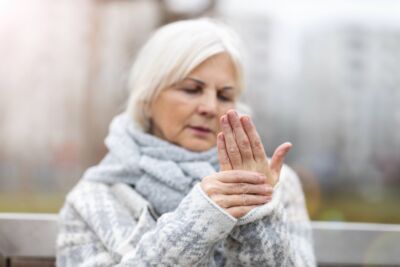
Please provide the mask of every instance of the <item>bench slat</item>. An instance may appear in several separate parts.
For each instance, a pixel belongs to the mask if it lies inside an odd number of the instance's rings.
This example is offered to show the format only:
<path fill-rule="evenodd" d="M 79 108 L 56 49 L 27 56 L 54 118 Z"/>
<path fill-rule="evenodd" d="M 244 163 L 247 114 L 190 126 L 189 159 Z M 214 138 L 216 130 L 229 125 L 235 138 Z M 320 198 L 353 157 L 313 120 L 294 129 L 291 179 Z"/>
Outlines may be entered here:
<path fill-rule="evenodd" d="M 369 224 L 365 223 L 321 222 L 314 222 L 312 224 L 313 230 L 314 244 L 317 260 L 319 266 L 363 266 L 367 265 L 382 266 L 400 266 L 400 225 Z M 0 213 L 0 253 L 6 257 L 13 258 L 19 262 L 27 258 L 20 257 L 33 257 L 54 258 L 55 252 L 55 241 L 57 233 L 57 214 L 26 214 Z"/>

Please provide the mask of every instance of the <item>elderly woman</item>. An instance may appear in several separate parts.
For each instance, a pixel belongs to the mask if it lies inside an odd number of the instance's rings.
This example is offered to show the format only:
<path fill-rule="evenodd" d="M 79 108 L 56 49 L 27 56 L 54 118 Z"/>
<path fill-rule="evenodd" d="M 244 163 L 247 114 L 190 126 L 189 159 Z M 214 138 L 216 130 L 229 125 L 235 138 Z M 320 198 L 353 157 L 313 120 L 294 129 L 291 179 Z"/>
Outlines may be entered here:
<path fill-rule="evenodd" d="M 239 114 L 234 110 L 239 107 L 238 98 L 244 88 L 240 40 L 234 32 L 225 26 L 208 19 L 174 22 L 159 29 L 142 49 L 132 69 L 131 94 L 126 111 L 112 121 L 106 142 L 109 152 L 98 165 L 89 169 L 82 179 L 68 195 L 60 214 L 60 230 L 57 242 L 57 266 L 315 266 L 309 221 L 300 184 L 296 174 L 282 162 L 292 144 L 286 143 L 278 147 L 270 159 L 266 155 L 258 133 L 249 116 Z"/>

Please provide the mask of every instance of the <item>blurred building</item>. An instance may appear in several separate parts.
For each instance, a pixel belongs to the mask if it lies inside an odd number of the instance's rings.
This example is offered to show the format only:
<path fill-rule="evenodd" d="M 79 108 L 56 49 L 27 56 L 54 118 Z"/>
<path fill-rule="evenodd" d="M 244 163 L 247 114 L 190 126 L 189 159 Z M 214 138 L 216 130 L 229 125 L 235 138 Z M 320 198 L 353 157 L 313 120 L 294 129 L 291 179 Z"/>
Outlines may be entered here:
<path fill-rule="evenodd" d="M 279 144 L 288 140 L 293 142 L 294 148 L 289 157 L 289 163 L 299 169 L 304 176 L 310 175 L 317 178 L 325 190 L 347 189 L 368 194 L 383 195 L 384 186 L 400 180 L 400 162 L 400 137 L 397 133 L 400 129 L 399 120 L 400 104 L 400 21 L 397 14 L 392 9 L 400 11 L 400 6 L 381 2 L 356 3 L 352 0 L 348 3 L 330 1 L 319 4 L 309 1 L 289 1 L 279 4 L 268 1 L 255 1 L 252 6 L 238 1 L 220 1 L 220 15 L 232 24 L 244 37 L 249 54 L 248 68 L 249 72 L 247 99 L 255 111 L 256 122 L 270 155 Z"/>
<path fill-rule="evenodd" d="M 82 175 L 86 168 L 99 162 L 106 152 L 103 142 L 108 130 L 109 123 L 114 116 L 124 110 L 128 94 L 129 71 L 137 52 L 153 31 L 164 23 L 179 19 L 211 13 L 216 0 L 183 1 L 179 0 L 141 0 L 129 1 L 110 0 L 106 1 L 90 0 L 37 0 L 33 1 L 11 0 L 2 0 L 0 4 L 0 57 L 2 61 L 0 65 L 0 193 L 64 193 L 70 189 Z"/>
<path fill-rule="evenodd" d="M 308 158 L 302 159 L 310 165 L 319 160 L 329 150 L 332 154 L 332 166 L 338 166 L 329 173 L 322 173 L 326 180 L 335 179 L 328 184 L 343 182 L 351 178 L 361 190 L 378 186 L 391 177 L 386 177 L 378 162 L 382 160 L 391 158 L 400 162 L 400 137 L 396 134 L 400 129 L 398 114 L 400 110 L 400 66 L 400 23 L 382 26 L 365 21 L 361 22 L 340 23 L 325 25 L 319 25 L 305 35 L 303 45 L 303 66 L 302 71 L 303 85 L 301 89 L 306 108 L 302 111 L 303 138 L 310 137 L 314 142 L 303 147 L 311 152 Z"/>
<path fill-rule="evenodd" d="M 79 179 L 85 168 L 98 162 L 105 152 L 103 141 L 108 129 L 108 125 L 112 117 L 123 110 L 124 102 L 128 94 L 127 87 L 129 68 L 138 49 L 151 33 L 160 23 L 160 11 L 157 1 L 140 1 L 46 0 L 34 1 L 4 1 L 0 18 L 0 57 L 3 61 L 0 65 L 0 192 L 43 192 L 66 191 Z"/>
<path fill-rule="evenodd" d="M 358 1 L 337 0 L 315 1 L 292 1 L 252 0 L 251 3 L 238 0 L 182 1 L 138 0 L 134 1 L 64 0 L 38 0 L 32 1 L 6 0 L 0 3 L 0 140 L 0 192 L 57 192 L 62 195 L 74 185 L 86 168 L 98 162 L 106 152 L 103 142 L 111 118 L 123 110 L 128 93 L 127 84 L 129 69 L 137 51 L 153 30 L 164 23 L 178 19 L 206 14 L 218 17 L 234 27 L 244 39 L 246 51 L 247 90 L 243 98 L 251 106 L 256 123 L 270 157 L 277 145 L 290 140 L 294 145 L 286 161 L 296 169 L 305 183 L 315 183 L 315 189 L 336 192 L 344 189 L 378 197 L 391 190 L 398 194 L 398 187 L 392 186 L 400 183 L 400 21 L 400 2 L 372 0 Z"/>

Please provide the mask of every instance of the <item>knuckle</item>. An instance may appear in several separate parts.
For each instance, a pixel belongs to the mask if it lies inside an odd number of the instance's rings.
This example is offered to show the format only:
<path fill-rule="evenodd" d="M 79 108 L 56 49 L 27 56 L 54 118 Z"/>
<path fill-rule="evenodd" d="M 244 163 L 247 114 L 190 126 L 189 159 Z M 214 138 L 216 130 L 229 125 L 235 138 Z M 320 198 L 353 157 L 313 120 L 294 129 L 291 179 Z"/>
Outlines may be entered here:
<path fill-rule="evenodd" d="M 243 193 L 241 199 L 242 197 L 242 205 L 245 206 L 247 205 L 248 201 L 248 197 L 245 195 Z"/>
<path fill-rule="evenodd" d="M 240 190 L 239 189 L 240 193 L 245 194 L 248 192 L 248 185 L 245 183 L 241 183 L 239 184 Z"/>
<path fill-rule="evenodd" d="M 217 195 L 212 196 L 211 198 L 216 204 L 220 206 L 220 197 Z"/>
<path fill-rule="evenodd" d="M 223 208 L 227 208 L 228 206 L 227 200 L 224 198 L 220 196 L 219 196 L 213 201 L 215 201 L 217 205 Z"/>
<path fill-rule="evenodd" d="M 234 121 L 233 124 L 233 129 L 237 131 L 240 130 L 241 130 L 242 126 L 241 125 L 238 121 Z"/>
<path fill-rule="evenodd" d="M 204 192 L 208 194 L 209 196 L 208 191 L 208 184 L 207 183 L 203 181 L 201 184 L 201 186 Z"/>
<path fill-rule="evenodd" d="M 228 159 L 227 155 L 225 153 L 221 153 L 218 155 L 221 161 L 227 161 Z"/>
<path fill-rule="evenodd" d="M 256 149 L 260 149 L 263 148 L 262 142 L 258 139 L 254 141 L 254 146 Z"/>
<path fill-rule="evenodd" d="M 233 183 L 237 183 L 239 180 L 239 176 L 236 174 L 232 175 L 230 178 L 230 182 Z M 229 185 L 230 190 L 231 189 L 234 189 L 235 185 Z"/>
<path fill-rule="evenodd" d="M 244 148 L 248 148 L 250 145 L 250 143 L 248 139 L 243 139 L 239 141 L 239 146 Z"/>
<path fill-rule="evenodd" d="M 255 182 L 260 183 L 264 183 L 266 179 L 267 178 L 263 175 L 257 175 L 255 178 Z"/>
<path fill-rule="evenodd" d="M 233 154 L 237 153 L 238 151 L 236 147 L 234 146 L 230 146 L 229 148 L 228 146 L 228 151 L 227 149 L 228 153 Z"/>
<path fill-rule="evenodd" d="M 234 184 L 227 184 L 226 187 L 227 190 L 233 192 L 231 191 L 236 192 L 237 190 L 237 185 L 233 183 Z"/>
<path fill-rule="evenodd" d="M 203 183 L 202 186 L 203 189 L 209 196 L 213 194 L 214 192 L 214 185 L 211 183 L 207 181 Z"/>
<path fill-rule="evenodd" d="M 211 184 L 208 188 L 208 193 L 211 195 L 213 195 L 217 193 L 218 192 L 218 188 L 213 184 Z"/>
<path fill-rule="evenodd" d="M 207 188 L 207 194 L 209 195 L 213 195 L 217 192 L 215 192 L 215 187 L 212 185 L 208 185 Z"/>

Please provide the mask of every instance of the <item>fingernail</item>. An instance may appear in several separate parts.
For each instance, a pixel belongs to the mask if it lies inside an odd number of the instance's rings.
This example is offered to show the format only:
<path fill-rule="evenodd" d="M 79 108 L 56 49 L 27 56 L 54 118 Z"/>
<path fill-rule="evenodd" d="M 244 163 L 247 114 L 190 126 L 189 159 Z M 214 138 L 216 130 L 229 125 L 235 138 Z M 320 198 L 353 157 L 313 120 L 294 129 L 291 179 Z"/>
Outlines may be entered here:
<path fill-rule="evenodd" d="M 287 146 L 285 150 L 285 152 L 287 152 L 292 148 L 292 144 L 290 143 L 288 144 L 291 144 Z"/>
<path fill-rule="evenodd" d="M 266 181 L 266 176 L 261 174 L 258 174 L 257 176 L 264 181 L 265 179 Z"/>
<path fill-rule="evenodd" d="M 252 125 L 253 125 L 253 121 L 252 121 L 251 117 L 246 117 L 248 118 L 248 122 Z"/>
<path fill-rule="evenodd" d="M 267 201 L 268 201 L 272 200 L 272 197 L 270 196 L 264 196 L 264 200 Z"/>
<path fill-rule="evenodd" d="M 222 123 L 226 123 L 227 121 L 226 115 L 223 115 L 221 119 Z"/>
<path fill-rule="evenodd" d="M 249 117 L 248 116 L 244 116 L 246 117 L 243 117 L 244 122 L 246 123 L 250 123 Z"/>
<path fill-rule="evenodd" d="M 288 144 L 288 149 L 291 149 L 293 146 L 293 144 L 289 142 L 288 141 L 289 146 Z"/>
<path fill-rule="evenodd" d="M 270 192 L 270 191 L 273 192 L 273 188 L 271 186 L 267 185 L 265 187 L 265 191 Z"/>
<path fill-rule="evenodd" d="M 227 114 L 229 115 L 230 113 L 230 115 L 235 117 L 238 116 L 236 111 L 232 109 L 230 110 L 229 110 Z"/>

